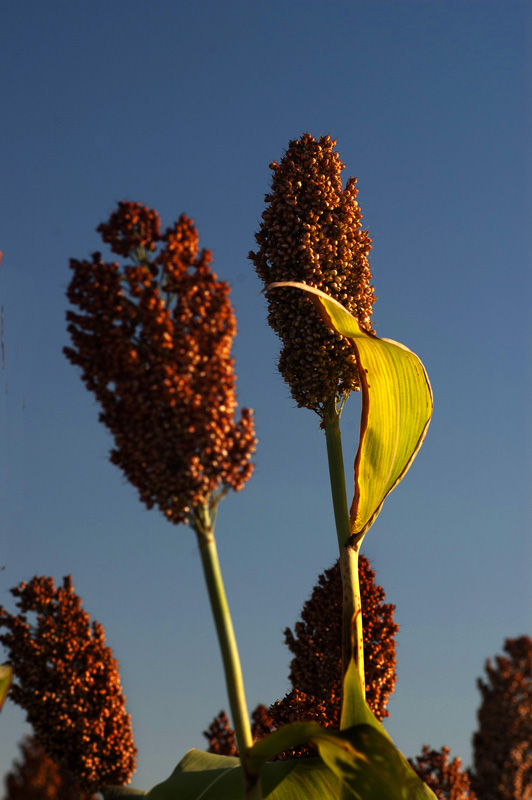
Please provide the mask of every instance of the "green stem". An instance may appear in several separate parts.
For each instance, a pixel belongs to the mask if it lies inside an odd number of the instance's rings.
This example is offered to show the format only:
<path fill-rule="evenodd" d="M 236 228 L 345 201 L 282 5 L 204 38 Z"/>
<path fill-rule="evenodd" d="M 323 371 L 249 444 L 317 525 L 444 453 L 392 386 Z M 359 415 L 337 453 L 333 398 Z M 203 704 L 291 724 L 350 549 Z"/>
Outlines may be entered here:
<path fill-rule="evenodd" d="M 246 755 L 253 743 L 245 694 L 241 666 L 232 621 L 223 583 L 214 534 L 214 524 L 207 505 L 197 510 L 191 523 L 196 533 L 208 592 L 221 652 L 232 719 L 245 779 L 245 800 L 262 800 L 260 781 L 257 776 L 250 775 L 246 768 Z"/>
<path fill-rule="evenodd" d="M 355 542 L 352 538 L 347 501 L 345 475 L 339 421 L 339 417 L 334 396 L 324 406 L 324 420 L 331 488 L 336 528 L 340 552 L 340 564 L 343 591 L 342 610 L 342 676 L 347 670 L 352 657 L 355 660 L 363 689 L 365 685 L 364 678 L 363 631 L 362 620 L 362 611 L 358 567 L 358 556 L 361 540 Z"/>
<path fill-rule="evenodd" d="M 351 535 L 348 506 L 347 501 L 345 476 L 339 419 L 334 395 L 325 405 L 324 412 L 324 421 L 330 479 L 334 513 L 340 554 Z"/>
<path fill-rule="evenodd" d="M 357 667 L 364 696 L 365 696 L 365 681 L 363 635 L 362 609 L 359 578 L 358 559 L 360 544 L 354 546 L 345 546 L 342 550 L 340 558 L 340 567 L 342 579 L 343 595 L 342 634 L 342 673 L 344 676 L 352 657 Z"/>

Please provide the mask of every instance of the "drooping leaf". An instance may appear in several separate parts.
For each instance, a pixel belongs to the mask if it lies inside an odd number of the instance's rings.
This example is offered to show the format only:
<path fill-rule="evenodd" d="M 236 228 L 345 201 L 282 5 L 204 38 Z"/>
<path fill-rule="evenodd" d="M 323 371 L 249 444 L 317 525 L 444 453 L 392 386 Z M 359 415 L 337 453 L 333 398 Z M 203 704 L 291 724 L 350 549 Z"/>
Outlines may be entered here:
<path fill-rule="evenodd" d="M 356 800 L 435 800 L 435 795 L 417 775 L 394 745 L 384 728 L 371 711 L 363 695 L 356 663 L 352 660 L 344 680 L 344 699 L 341 732 L 322 727 L 315 722 L 297 722 L 282 727 L 255 743 L 248 754 L 247 769 L 252 774 L 260 774 L 264 800 L 337 800 L 341 797 L 352 797 Z M 155 787 L 148 794 L 148 800 L 244 800 L 244 779 L 239 759 L 190 750 L 178 765 L 168 780 Z M 302 744 L 312 746 L 318 750 L 320 758 L 298 759 L 274 762 L 270 761 L 279 753 Z"/>
<path fill-rule="evenodd" d="M 402 755 L 395 747 L 388 733 L 369 707 L 363 693 L 358 670 L 355 662 L 352 658 L 343 680 L 341 727 L 341 733 L 346 735 L 353 746 L 371 753 L 372 762 L 379 773 L 379 763 L 381 776 L 386 774 L 400 786 L 407 789 L 409 793 L 397 797 L 415 798 L 415 800 L 435 800 L 435 795 L 419 777 Z M 347 775 L 351 775 L 352 779 L 356 780 L 359 767 L 350 763 L 342 754 L 332 753 L 332 757 L 339 760 L 338 768 L 344 770 L 344 781 L 348 780 Z M 358 781 L 374 781 L 376 777 L 372 771 L 362 777 Z M 320 749 L 321 756 L 329 763 L 327 753 Z M 385 794 L 386 798 L 396 796 Z"/>
<path fill-rule="evenodd" d="M 258 765 L 260 755 L 272 754 L 276 749 L 271 745 L 277 740 L 277 746 L 288 747 L 302 745 L 310 745 L 318 749 L 322 761 L 339 780 L 339 785 L 350 790 L 342 795 L 362 800 L 435 800 L 434 795 L 420 779 L 393 744 L 389 737 L 368 709 L 369 715 L 376 724 L 360 724 L 339 732 L 321 726 L 314 722 L 290 724 L 267 736 L 252 747 L 250 762 Z M 308 795 L 292 790 L 287 796 L 298 800 Z M 314 797 L 326 800 L 333 797 L 337 800 L 340 794 L 324 795 L 315 793 Z M 277 800 L 276 790 L 271 796 L 271 800 Z M 314 787 L 313 772 L 310 776 Z M 266 769 L 273 765 L 265 764 Z M 264 795 L 270 799 L 270 794 Z"/>
<path fill-rule="evenodd" d="M 291 724 L 257 742 L 252 749 L 249 762 L 260 775 L 264 800 L 338 800 L 341 796 L 352 797 L 356 800 L 435 800 L 435 795 L 418 777 L 388 737 L 371 724 L 361 724 L 340 732 L 323 728 L 314 722 Z M 167 780 L 153 788 L 147 795 L 147 800 L 244 800 L 244 785 L 243 774 L 239 759 L 215 755 L 191 749 Z M 318 749 L 321 758 L 298 759 L 263 763 L 263 759 L 278 751 L 278 746 L 293 746 L 305 743 Z M 347 794 L 342 795 L 342 788 L 347 789 Z M 278 745 L 272 747 L 274 739 Z"/>
<path fill-rule="evenodd" d="M 12 675 L 12 668 L 7 665 L 0 665 L 0 710 L 2 707 L 4 702 L 7 695 L 8 690 L 11 683 Z"/>
<path fill-rule="evenodd" d="M 411 800 L 436 800 L 435 795 L 419 777 L 394 744 L 388 733 L 369 707 L 363 693 L 358 670 L 355 662 L 352 658 L 343 680 L 343 700 L 340 732 L 323 729 L 314 730 L 307 742 L 316 746 L 322 759 L 352 793 L 353 797 L 362 800 L 399 800 L 403 798 Z"/>
<path fill-rule="evenodd" d="M 369 725 L 359 725 L 343 731 L 334 737 L 323 737 L 318 749 L 323 760 L 349 790 L 343 797 L 352 797 L 356 800 L 436 800 L 435 796 L 429 788 L 417 775 L 388 738 Z"/>
<path fill-rule="evenodd" d="M 239 758 L 215 755 L 196 750 L 190 750 L 185 756 L 168 779 L 154 787 L 147 795 L 147 800 L 244 800 L 244 780 Z M 300 759 L 289 761 L 281 761 L 265 764 L 261 772 L 261 778 L 264 800 L 337 800 L 340 792 L 339 780 L 320 759 Z"/>
<path fill-rule="evenodd" d="M 352 534 L 363 535 L 375 520 L 385 499 L 407 472 L 425 437 L 432 413 L 433 404 L 431 386 L 423 364 L 415 354 L 403 345 L 388 339 L 381 339 L 364 331 L 356 319 L 340 303 L 314 287 L 296 282 L 280 282 L 269 285 L 267 290 L 290 286 L 307 292 L 327 325 L 347 338 L 355 350 L 359 367 L 362 395 L 362 410 L 359 443 L 355 464 L 355 491 L 350 513 Z"/>

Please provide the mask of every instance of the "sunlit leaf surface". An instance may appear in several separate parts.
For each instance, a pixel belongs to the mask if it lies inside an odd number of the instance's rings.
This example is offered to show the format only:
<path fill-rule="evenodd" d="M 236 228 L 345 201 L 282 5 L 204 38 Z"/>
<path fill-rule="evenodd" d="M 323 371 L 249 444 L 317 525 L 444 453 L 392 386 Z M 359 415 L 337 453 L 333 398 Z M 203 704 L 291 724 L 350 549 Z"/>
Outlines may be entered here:
<path fill-rule="evenodd" d="M 349 339 L 357 354 L 362 388 L 362 410 L 359 443 L 355 464 L 355 491 L 350 515 L 352 534 L 364 534 L 375 520 L 386 497 L 404 476 L 423 442 L 430 420 L 433 406 L 431 386 L 423 364 L 413 352 L 399 343 L 386 339 L 381 339 L 364 331 L 354 317 L 339 303 L 314 287 L 294 282 L 272 283 L 267 290 L 289 286 L 307 292 L 327 325 Z"/>
<path fill-rule="evenodd" d="M 7 695 L 8 690 L 11 682 L 12 674 L 12 669 L 7 665 L 0 665 L 0 709 L 1 709 Z"/>

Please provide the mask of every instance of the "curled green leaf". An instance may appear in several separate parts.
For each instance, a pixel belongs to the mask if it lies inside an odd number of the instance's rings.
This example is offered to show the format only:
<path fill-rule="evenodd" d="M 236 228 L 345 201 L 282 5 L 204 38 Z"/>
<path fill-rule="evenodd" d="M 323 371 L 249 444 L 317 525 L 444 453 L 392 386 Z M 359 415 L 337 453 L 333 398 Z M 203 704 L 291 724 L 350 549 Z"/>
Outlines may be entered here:
<path fill-rule="evenodd" d="M 0 665 L 0 710 L 2 707 L 4 702 L 7 695 L 8 690 L 11 683 L 12 675 L 12 668 L 7 665 Z"/>
<path fill-rule="evenodd" d="M 285 287 L 294 287 L 308 293 L 327 325 L 348 339 L 356 353 L 361 382 L 362 406 L 359 442 L 355 463 L 355 490 L 350 512 L 351 534 L 360 539 L 368 530 L 381 510 L 384 500 L 406 474 L 424 439 L 430 422 L 433 406 L 432 390 L 426 371 L 418 356 L 401 344 L 388 339 L 381 339 L 363 330 L 356 319 L 340 303 L 314 287 L 297 282 L 279 282 L 268 285 L 267 290 Z"/>

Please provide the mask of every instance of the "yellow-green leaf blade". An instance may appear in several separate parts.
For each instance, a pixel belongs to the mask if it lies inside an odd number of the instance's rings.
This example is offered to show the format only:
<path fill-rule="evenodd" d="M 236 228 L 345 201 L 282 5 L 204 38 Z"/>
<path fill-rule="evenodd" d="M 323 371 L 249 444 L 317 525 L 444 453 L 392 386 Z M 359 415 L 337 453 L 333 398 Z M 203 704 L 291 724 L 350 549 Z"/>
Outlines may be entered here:
<path fill-rule="evenodd" d="M 285 286 L 291 286 L 306 291 L 319 310 L 326 324 L 347 338 L 355 349 L 360 370 L 362 393 L 362 412 L 359 445 L 355 462 L 355 492 L 350 516 L 352 533 L 359 535 L 367 531 L 380 511 L 384 500 L 405 474 L 423 442 L 431 417 L 433 405 L 430 383 L 422 362 L 412 351 L 398 343 L 369 334 L 361 328 L 357 320 L 338 302 L 316 288 L 301 283 L 287 282 L 272 284 L 268 289 Z"/>
<path fill-rule="evenodd" d="M 423 442 L 432 415 L 432 395 L 427 375 L 419 358 L 409 350 L 394 342 L 361 334 L 356 340 L 358 360 L 364 370 L 362 381 L 363 401 L 367 408 L 367 415 L 363 422 L 366 428 L 362 431 L 355 464 L 355 495 L 351 511 L 352 532 L 356 534 L 366 532 L 378 514 L 386 497 L 404 476 Z"/>
<path fill-rule="evenodd" d="M 10 666 L 3 664 L 5 665 L 0 665 L 0 709 L 1 709 L 6 697 L 9 687 L 11 683 L 12 675 L 12 669 Z"/>

